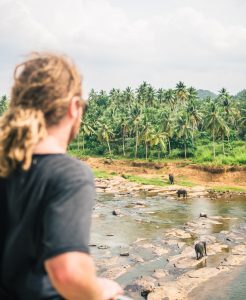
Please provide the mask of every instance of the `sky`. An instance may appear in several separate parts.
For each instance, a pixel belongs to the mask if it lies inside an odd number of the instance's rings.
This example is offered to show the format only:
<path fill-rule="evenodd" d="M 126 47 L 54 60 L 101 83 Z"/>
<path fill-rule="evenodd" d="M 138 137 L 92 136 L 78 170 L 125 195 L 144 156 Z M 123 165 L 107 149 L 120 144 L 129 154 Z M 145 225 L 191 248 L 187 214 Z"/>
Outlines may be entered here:
<path fill-rule="evenodd" d="M 87 0 L 0 0 L 0 94 L 9 94 L 15 65 L 23 61 L 28 53 L 35 51 L 50 51 L 67 55 L 72 58 L 83 76 L 83 86 L 86 97 L 92 87 L 96 90 L 109 90 L 113 88 L 125 88 L 130 85 L 134 89 L 145 80 L 156 88 L 174 88 L 178 81 L 183 81 L 186 85 L 217 92 L 224 86 L 230 93 L 234 94 L 246 87 L 246 0 Z"/>

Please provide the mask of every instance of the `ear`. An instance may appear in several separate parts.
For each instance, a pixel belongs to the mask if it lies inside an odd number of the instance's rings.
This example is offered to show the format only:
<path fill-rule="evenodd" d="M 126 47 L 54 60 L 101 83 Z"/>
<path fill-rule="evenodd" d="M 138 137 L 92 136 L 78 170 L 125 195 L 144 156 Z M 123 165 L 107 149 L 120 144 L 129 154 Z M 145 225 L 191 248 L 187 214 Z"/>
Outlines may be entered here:
<path fill-rule="evenodd" d="M 80 100 L 79 98 L 75 96 L 75 97 L 72 98 L 69 104 L 68 109 L 68 116 L 73 119 L 76 119 L 78 117 L 78 113 L 79 114 L 81 109 Z"/>

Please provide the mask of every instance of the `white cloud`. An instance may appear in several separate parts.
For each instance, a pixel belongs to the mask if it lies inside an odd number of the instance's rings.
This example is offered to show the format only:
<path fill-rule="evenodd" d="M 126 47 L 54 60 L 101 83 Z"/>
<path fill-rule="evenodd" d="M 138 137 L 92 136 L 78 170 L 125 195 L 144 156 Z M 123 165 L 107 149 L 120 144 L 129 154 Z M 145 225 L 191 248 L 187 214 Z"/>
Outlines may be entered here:
<path fill-rule="evenodd" d="M 60 0 L 44 1 L 21 0 L 0 0 L 0 44 L 1 54 L 0 63 L 5 65 L 4 72 L 8 73 L 12 71 L 14 63 L 24 54 L 34 50 L 53 50 L 66 53 L 72 56 L 81 68 L 86 78 L 85 84 L 88 91 L 91 87 L 108 89 L 116 86 L 123 87 L 127 85 L 135 86 L 144 80 L 148 80 L 157 87 L 161 85 L 171 86 L 180 80 L 202 88 L 209 88 L 216 91 L 222 86 L 226 86 L 233 92 L 244 87 L 244 76 L 246 76 L 246 23 L 241 21 L 240 10 L 233 10 L 230 21 L 223 17 L 217 17 L 221 11 L 220 0 L 216 6 L 213 0 L 206 1 L 206 8 L 212 7 L 211 13 L 207 10 L 196 5 L 197 1 L 192 0 L 178 1 L 169 2 L 168 9 L 163 9 L 148 12 L 145 5 L 145 13 L 138 17 L 136 12 L 130 12 L 131 8 L 124 0 L 76 0 L 70 1 Z M 148 1 L 149 5 L 159 5 L 160 1 L 156 0 L 152 2 Z M 7 83 L 3 79 L 0 83 L 0 87 L 5 88 Z M 231 0 L 224 0 L 224 4 L 230 5 Z M 4 77 L 0 68 L 0 79 Z"/>

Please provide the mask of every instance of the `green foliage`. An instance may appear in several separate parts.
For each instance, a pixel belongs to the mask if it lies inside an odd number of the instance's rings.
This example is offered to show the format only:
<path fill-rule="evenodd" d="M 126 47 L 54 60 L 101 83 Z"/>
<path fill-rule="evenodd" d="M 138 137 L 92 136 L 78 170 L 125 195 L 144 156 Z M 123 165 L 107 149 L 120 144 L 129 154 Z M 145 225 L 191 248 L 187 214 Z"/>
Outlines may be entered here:
<path fill-rule="evenodd" d="M 183 82 L 178 82 L 174 89 L 159 88 L 158 90 L 144 81 L 135 91 L 128 86 L 125 90 L 113 89 L 109 92 L 91 90 L 89 97 L 89 107 L 80 128 L 80 132 L 76 139 L 69 146 L 69 150 L 74 156 L 94 155 L 111 157 L 115 156 L 129 158 L 144 158 L 148 160 L 157 160 L 186 158 L 199 163 L 224 164 L 246 164 L 245 150 L 246 132 L 246 89 L 232 97 L 224 87 L 219 91 L 218 95 L 186 86 Z M 7 99 L 4 95 L 0 100 L 0 115 L 7 109 Z"/>
<path fill-rule="evenodd" d="M 0 116 L 5 112 L 8 106 L 8 102 L 7 97 L 8 96 L 4 95 L 0 98 Z"/>
<path fill-rule="evenodd" d="M 201 146 L 198 147 L 195 153 L 193 160 L 193 162 L 198 163 L 211 163 L 215 165 L 242 165 L 246 164 L 246 146 L 245 142 L 241 141 L 236 141 L 232 143 L 231 142 L 230 148 L 227 144 L 226 151 L 226 155 L 223 155 L 222 150 L 224 145 L 220 144 L 216 144 L 215 147 L 215 151 L 221 154 L 217 155 L 214 159 L 213 154 L 213 149 L 212 144 L 205 145 Z"/>

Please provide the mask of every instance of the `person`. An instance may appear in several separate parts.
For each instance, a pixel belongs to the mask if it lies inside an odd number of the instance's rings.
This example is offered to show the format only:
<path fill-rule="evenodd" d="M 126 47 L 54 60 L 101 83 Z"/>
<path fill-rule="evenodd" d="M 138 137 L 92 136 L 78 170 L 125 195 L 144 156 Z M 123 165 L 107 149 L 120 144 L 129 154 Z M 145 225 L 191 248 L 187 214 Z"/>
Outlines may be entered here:
<path fill-rule="evenodd" d="M 14 83 L 12 89 L 9 107 L 0 120 L 0 275 L 0 300 L 25 300 L 56 300 L 60 299 L 77 300 L 104 300 L 113 299 L 122 294 L 122 289 L 116 282 L 103 278 L 97 277 L 93 260 L 89 253 L 88 243 L 94 195 L 93 175 L 88 167 L 78 160 L 69 157 L 66 153 L 67 146 L 79 131 L 80 122 L 87 103 L 82 98 L 81 78 L 75 66 L 68 58 L 54 54 L 40 53 L 33 53 L 26 61 L 16 67 L 14 74 Z"/>

